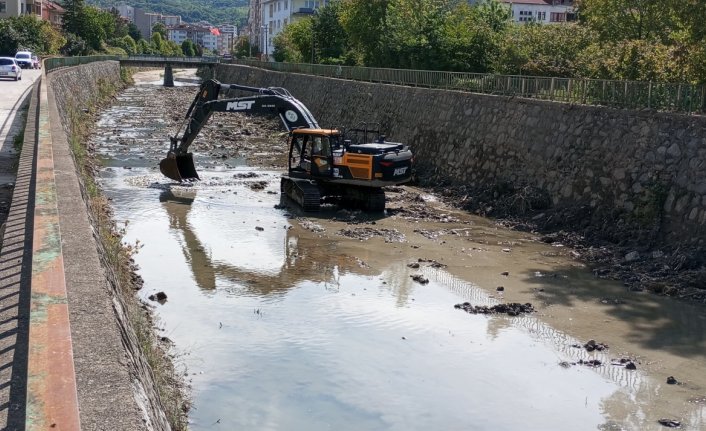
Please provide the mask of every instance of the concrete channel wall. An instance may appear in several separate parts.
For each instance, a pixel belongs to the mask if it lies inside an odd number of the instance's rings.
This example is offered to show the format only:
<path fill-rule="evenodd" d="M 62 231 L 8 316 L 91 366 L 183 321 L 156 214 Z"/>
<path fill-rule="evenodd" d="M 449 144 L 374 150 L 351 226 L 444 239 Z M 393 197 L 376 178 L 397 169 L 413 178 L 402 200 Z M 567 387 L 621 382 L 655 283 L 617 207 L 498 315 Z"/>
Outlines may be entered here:
<path fill-rule="evenodd" d="M 444 181 L 479 189 L 505 184 L 515 187 L 532 186 L 545 191 L 555 208 L 574 207 L 585 223 L 605 223 L 606 217 L 621 223 L 660 224 L 658 241 L 670 244 L 684 242 L 701 247 L 706 239 L 706 118 L 673 114 L 612 109 L 515 98 L 340 80 L 313 76 L 281 73 L 234 65 L 217 65 L 214 75 L 220 82 L 283 87 L 306 104 L 323 127 L 350 125 L 363 121 L 381 121 L 393 140 L 409 143 L 414 149 L 417 166 L 438 181 Z"/>
<path fill-rule="evenodd" d="M 111 429 L 118 430 L 166 430 L 170 428 L 155 389 L 152 374 L 140 350 L 136 336 L 130 325 L 123 299 L 115 281 L 117 276 L 102 263 L 104 258 L 94 225 L 87 208 L 86 191 L 73 159 L 70 144 L 70 119 L 73 112 L 81 112 L 91 107 L 107 82 L 118 84 L 120 80 L 120 67 L 118 62 L 100 62 L 54 71 L 44 79 L 48 93 L 46 107 L 39 112 L 40 122 L 48 120 L 53 162 L 53 186 L 55 190 L 60 244 L 58 251 L 63 263 L 76 380 L 75 384 L 81 428 L 85 430 Z M 46 415 L 32 416 L 28 405 L 28 429 L 47 429 L 55 419 Z M 30 333 L 30 352 L 35 342 Z"/>

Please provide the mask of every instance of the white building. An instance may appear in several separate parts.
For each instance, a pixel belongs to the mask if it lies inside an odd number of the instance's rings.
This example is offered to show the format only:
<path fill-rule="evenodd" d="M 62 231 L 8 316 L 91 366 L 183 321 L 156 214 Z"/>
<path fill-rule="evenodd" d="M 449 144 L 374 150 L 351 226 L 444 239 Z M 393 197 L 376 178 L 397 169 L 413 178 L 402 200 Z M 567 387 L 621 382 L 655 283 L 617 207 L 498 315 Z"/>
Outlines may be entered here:
<path fill-rule="evenodd" d="M 16 17 L 22 15 L 35 15 L 41 18 L 42 14 L 42 0 L 0 0 L 0 18 Z"/>
<path fill-rule="evenodd" d="M 262 0 L 260 8 L 262 25 L 258 28 L 250 29 L 253 33 L 258 35 L 257 37 L 261 51 L 269 56 L 273 53 L 274 49 L 272 41 L 275 36 L 287 25 L 299 19 L 312 16 L 318 8 L 325 6 L 330 0 Z"/>
<path fill-rule="evenodd" d="M 511 9 L 513 21 L 524 23 L 528 22 L 547 23 L 560 23 L 575 20 L 575 12 L 573 0 L 501 0 L 501 2 L 507 4 Z"/>
<path fill-rule="evenodd" d="M 180 45 L 186 40 L 188 39 L 200 46 L 209 50 L 219 52 L 219 45 L 222 44 L 220 31 L 215 28 L 200 27 L 187 24 L 180 24 L 180 25 L 169 27 L 167 29 L 167 38 L 172 41 Z"/>

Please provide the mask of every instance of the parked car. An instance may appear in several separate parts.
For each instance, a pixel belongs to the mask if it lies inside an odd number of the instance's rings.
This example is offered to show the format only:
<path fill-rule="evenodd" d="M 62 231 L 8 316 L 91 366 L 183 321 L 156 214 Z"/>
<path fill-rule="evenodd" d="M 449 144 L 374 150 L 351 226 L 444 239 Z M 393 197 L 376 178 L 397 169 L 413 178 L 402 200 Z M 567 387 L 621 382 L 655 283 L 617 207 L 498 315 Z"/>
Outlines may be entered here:
<path fill-rule="evenodd" d="M 0 78 L 11 78 L 16 81 L 21 79 L 22 71 L 20 67 L 16 62 L 14 58 L 8 57 L 0 57 Z"/>
<path fill-rule="evenodd" d="M 32 58 L 32 68 L 35 69 L 41 69 L 41 62 L 36 55 L 33 55 Z"/>
<path fill-rule="evenodd" d="M 28 51 L 18 51 L 15 55 L 15 59 L 17 64 L 21 67 L 24 68 L 31 68 L 32 66 L 32 53 Z"/>

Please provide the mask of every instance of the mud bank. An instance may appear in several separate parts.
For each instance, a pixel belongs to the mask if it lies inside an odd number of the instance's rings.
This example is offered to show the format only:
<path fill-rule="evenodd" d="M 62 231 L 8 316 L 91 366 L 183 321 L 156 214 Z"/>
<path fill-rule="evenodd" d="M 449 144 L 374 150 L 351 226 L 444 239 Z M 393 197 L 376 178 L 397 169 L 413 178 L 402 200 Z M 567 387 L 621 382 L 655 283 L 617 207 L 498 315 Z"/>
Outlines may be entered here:
<path fill-rule="evenodd" d="M 514 225 L 549 233 L 569 231 L 575 245 L 595 251 L 599 272 L 625 282 L 633 288 L 703 300 L 705 294 L 691 291 L 706 285 L 706 177 L 702 168 L 706 160 L 706 118 L 673 114 L 631 111 L 531 100 L 330 79 L 313 76 L 279 73 L 241 66 L 219 65 L 214 73 L 218 81 L 287 88 L 310 108 L 322 125 L 356 124 L 361 121 L 381 121 L 393 139 L 409 143 L 415 151 L 419 182 L 448 197 L 458 207 L 480 215 L 512 219 Z"/>
<path fill-rule="evenodd" d="M 93 170 L 84 138 L 93 120 L 93 111 L 124 87 L 119 64 L 115 62 L 102 62 L 54 71 L 48 76 L 50 116 L 54 150 L 56 184 L 73 347 L 81 425 L 83 429 L 103 429 L 132 430 L 142 429 L 169 430 L 183 414 L 180 405 L 170 410 L 157 386 L 168 384 L 178 387 L 173 381 L 164 382 L 164 374 L 155 369 L 155 361 L 165 361 L 163 351 L 155 346 L 150 317 L 135 299 L 133 293 L 140 280 L 133 277 L 129 251 L 120 243 L 120 233 L 111 220 L 105 202 L 93 183 Z"/>

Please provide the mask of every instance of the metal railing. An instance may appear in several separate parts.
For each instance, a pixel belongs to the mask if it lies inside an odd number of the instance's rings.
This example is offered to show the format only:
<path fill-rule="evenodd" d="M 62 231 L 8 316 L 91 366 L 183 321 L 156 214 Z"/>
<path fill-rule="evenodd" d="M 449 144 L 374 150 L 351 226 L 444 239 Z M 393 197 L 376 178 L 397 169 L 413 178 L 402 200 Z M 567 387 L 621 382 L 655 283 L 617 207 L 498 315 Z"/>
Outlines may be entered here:
<path fill-rule="evenodd" d="M 221 60 L 221 63 L 239 64 L 282 72 L 297 73 L 352 80 L 420 87 L 437 88 L 487 94 L 531 98 L 569 103 L 605 106 L 630 109 L 649 109 L 688 113 L 706 114 L 706 85 L 697 85 L 686 83 L 647 82 L 526 76 L 419 70 L 394 69 L 296 63 L 265 62 L 245 59 L 234 59 L 229 61 Z"/>
<path fill-rule="evenodd" d="M 47 72 L 63 67 L 75 66 L 100 61 L 111 61 L 156 62 L 165 63 L 170 62 L 185 63 L 208 64 L 218 63 L 221 59 L 217 57 L 160 56 L 150 55 L 132 55 L 128 56 L 112 55 L 98 55 L 94 56 L 57 57 L 44 59 L 44 66 Z"/>
<path fill-rule="evenodd" d="M 44 66 L 46 71 L 49 72 L 57 68 L 75 66 L 100 61 L 107 61 L 111 60 L 115 61 L 120 60 L 121 56 L 111 55 L 98 55 L 94 56 L 86 56 L 64 57 L 58 57 L 48 58 L 44 60 Z"/>

